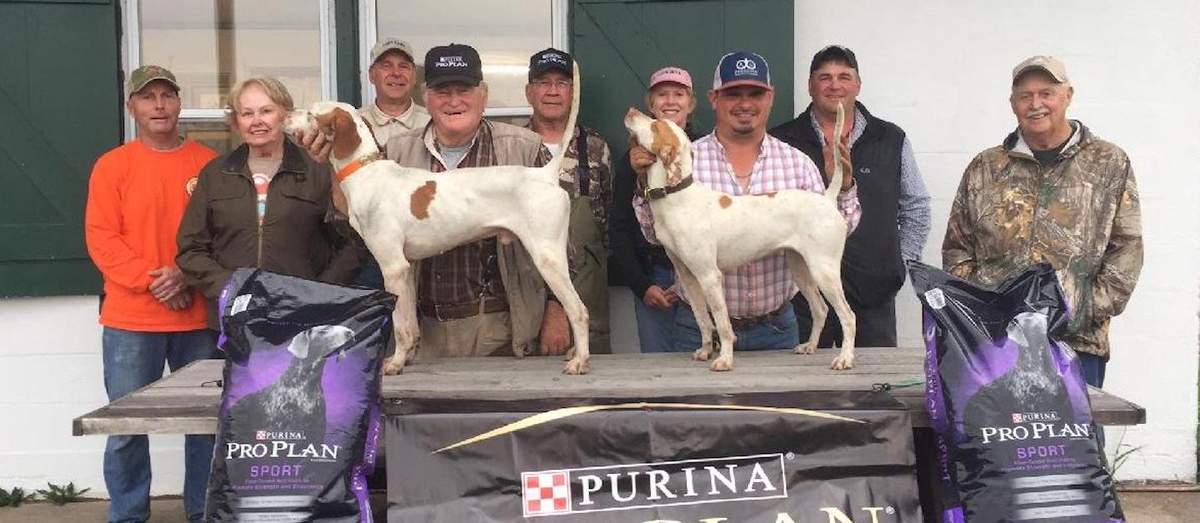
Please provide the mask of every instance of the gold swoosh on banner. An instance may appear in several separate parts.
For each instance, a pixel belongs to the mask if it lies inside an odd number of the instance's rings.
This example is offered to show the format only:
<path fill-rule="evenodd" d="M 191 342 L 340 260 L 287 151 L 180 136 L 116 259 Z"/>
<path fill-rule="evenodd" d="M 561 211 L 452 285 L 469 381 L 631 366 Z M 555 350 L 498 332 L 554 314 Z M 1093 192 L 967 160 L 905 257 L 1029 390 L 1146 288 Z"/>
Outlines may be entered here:
<path fill-rule="evenodd" d="M 627 410 L 652 408 L 669 409 L 716 410 L 731 410 L 752 411 L 799 415 L 853 423 L 865 424 L 867 421 L 805 409 L 757 406 L 693 404 L 687 403 L 666 403 L 639 402 L 609 405 L 583 406 L 557 409 L 533 415 L 434 451 L 433 453 L 438 453 L 469 445 L 553 421 L 587 413 L 609 410 Z"/>

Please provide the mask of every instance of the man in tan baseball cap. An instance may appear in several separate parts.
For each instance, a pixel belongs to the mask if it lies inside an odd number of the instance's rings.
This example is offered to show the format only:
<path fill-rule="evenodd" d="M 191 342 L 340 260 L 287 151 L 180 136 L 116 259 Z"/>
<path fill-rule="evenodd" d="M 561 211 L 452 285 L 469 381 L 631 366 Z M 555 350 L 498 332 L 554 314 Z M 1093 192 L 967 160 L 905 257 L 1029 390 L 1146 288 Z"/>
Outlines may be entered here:
<path fill-rule="evenodd" d="M 371 64 L 368 70 L 368 80 L 375 88 L 376 95 L 373 103 L 364 104 L 361 110 L 362 115 L 371 125 L 380 145 L 386 145 L 391 136 L 403 131 L 425 126 L 430 119 L 427 109 L 413 103 L 413 93 L 419 82 L 412 46 L 407 42 L 393 37 L 380 39 L 373 47 L 370 54 Z"/>
<path fill-rule="evenodd" d="M 1137 282 L 1144 256 L 1138 191 L 1130 159 L 1121 148 L 1094 135 L 1081 121 L 1068 119 L 1066 113 L 1075 93 L 1062 61 L 1051 56 L 1039 55 L 1027 58 L 1013 68 L 1010 105 L 1018 125 L 999 145 L 983 151 L 968 165 L 953 203 L 942 248 L 943 268 L 957 276 L 982 285 L 994 286 L 1036 263 L 1050 263 L 1057 271 L 1072 318 L 1059 339 L 1077 352 L 1085 382 L 1102 388 L 1111 348 L 1108 336 L 1111 318 L 1122 312 Z"/>
<path fill-rule="evenodd" d="M 371 64 L 368 70 L 368 80 L 375 88 L 375 98 L 373 102 L 365 103 L 359 113 L 370 126 L 381 148 L 385 148 L 391 137 L 409 130 L 423 128 L 431 120 L 427 109 L 413 102 L 413 94 L 420 81 L 412 47 L 408 42 L 394 37 L 385 37 L 376 43 L 370 51 Z M 383 289 L 382 275 L 377 262 L 365 252 L 364 266 L 359 275 L 358 284 Z"/>

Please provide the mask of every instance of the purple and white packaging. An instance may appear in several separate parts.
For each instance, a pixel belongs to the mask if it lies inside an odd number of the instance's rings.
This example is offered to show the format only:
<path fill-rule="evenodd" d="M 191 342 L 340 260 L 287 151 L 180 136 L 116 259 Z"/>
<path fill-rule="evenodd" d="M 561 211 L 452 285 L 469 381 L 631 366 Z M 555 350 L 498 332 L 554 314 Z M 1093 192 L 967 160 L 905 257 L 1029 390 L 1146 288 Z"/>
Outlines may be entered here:
<path fill-rule="evenodd" d="M 368 523 L 372 520 L 365 477 L 374 466 L 380 422 L 380 366 L 391 339 L 390 317 L 396 298 L 386 292 L 332 285 L 251 269 L 236 270 L 219 298 L 222 330 L 219 345 L 226 355 L 219 423 L 206 504 L 206 521 L 273 522 L 323 521 Z"/>
<path fill-rule="evenodd" d="M 1054 270 L 1047 264 L 1037 265 L 992 289 L 982 288 L 924 264 L 908 263 L 912 284 L 924 308 L 923 333 L 926 345 L 926 404 L 936 437 L 938 466 L 936 498 L 941 509 L 940 523 L 991 523 L 1028 521 L 1066 523 L 1119 523 L 1125 520 L 1096 437 L 1087 390 L 1076 354 L 1056 338 L 1066 329 L 1069 314 Z"/>

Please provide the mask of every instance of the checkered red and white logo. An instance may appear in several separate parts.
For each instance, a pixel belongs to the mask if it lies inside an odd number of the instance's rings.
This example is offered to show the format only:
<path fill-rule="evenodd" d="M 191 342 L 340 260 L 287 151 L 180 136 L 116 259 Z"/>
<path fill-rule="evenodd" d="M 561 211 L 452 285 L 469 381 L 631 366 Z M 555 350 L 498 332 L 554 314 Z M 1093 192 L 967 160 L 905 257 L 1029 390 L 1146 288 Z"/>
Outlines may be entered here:
<path fill-rule="evenodd" d="M 567 471 L 548 471 L 546 472 L 528 472 L 522 473 L 523 499 L 523 512 L 525 516 L 534 516 L 570 513 L 571 501 L 571 492 Z"/>
<path fill-rule="evenodd" d="M 264 440 L 268 439 L 268 435 L 267 431 L 263 430 L 260 430 L 256 432 L 256 440 Z"/>

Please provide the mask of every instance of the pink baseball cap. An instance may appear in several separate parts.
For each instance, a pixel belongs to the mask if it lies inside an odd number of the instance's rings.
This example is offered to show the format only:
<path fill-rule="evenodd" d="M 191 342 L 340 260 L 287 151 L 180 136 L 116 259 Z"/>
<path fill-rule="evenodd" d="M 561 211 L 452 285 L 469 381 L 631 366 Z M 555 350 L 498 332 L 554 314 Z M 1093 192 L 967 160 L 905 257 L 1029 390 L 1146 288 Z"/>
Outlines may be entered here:
<path fill-rule="evenodd" d="M 674 82 L 685 86 L 690 89 L 693 87 L 690 74 L 685 70 L 681 68 L 672 66 L 668 66 L 655 71 L 650 77 L 650 81 L 648 89 L 652 88 L 661 83 L 668 82 Z"/>

